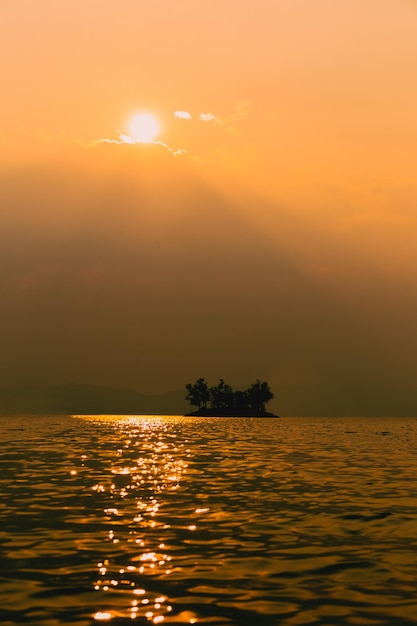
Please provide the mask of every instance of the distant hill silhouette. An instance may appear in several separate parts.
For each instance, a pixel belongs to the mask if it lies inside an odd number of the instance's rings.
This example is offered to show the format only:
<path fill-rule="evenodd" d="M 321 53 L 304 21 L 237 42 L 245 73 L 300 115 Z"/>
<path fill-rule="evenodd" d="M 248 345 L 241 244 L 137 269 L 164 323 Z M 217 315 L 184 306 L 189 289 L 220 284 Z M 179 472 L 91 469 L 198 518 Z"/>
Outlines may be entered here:
<path fill-rule="evenodd" d="M 103 387 L 85 384 L 65 384 L 67 385 L 44 386 L 24 386 L 5 388 L 0 388 L 0 414 L 134 414 L 184 414 L 187 408 L 187 404 L 184 399 L 182 390 L 150 395 L 126 388 Z"/>

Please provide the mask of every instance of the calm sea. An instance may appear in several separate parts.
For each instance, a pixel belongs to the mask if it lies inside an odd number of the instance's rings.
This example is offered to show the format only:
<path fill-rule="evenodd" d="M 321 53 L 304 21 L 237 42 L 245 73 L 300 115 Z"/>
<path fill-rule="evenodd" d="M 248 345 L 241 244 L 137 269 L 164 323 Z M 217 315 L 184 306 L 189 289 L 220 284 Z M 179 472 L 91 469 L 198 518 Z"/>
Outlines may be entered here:
<path fill-rule="evenodd" d="M 15 416 L 0 418 L 0 623 L 5 626 L 27 623 L 42 626 L 108 624 L 175 624 L 314 626 L 401 626 L 417 624 L 417 419 L 376 419 L 286 418 L 276 419 L 228 418 Z"/>

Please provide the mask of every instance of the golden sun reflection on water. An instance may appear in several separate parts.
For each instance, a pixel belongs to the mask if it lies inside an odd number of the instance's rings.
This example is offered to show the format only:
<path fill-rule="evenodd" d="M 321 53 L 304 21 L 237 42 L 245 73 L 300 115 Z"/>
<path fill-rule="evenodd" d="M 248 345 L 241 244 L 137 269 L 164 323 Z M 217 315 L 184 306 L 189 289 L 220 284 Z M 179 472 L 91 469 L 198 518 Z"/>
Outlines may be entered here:
<path fill-rule="evenodd" d="M 163 580 L 171 574 L 174 568 L 172 556 L 164 541 L 166 531 L 171 528 L 172 512 L 164 516 L 164 510 L 173 494 L 180 489 L 182 480 L 187 471 L 190 452 L 185 442 L 177 441 L 177 434 L 166 421 L 151 417 L 82 416 L 98 423 L 113 423 L 123 443 L 122 447 L 118 447 L 113 458 L 109 458 L 108 472 L 101 482 L 90 487 L 96 494 L 103 497 L 103 513 L 110 528 L 103 540 L 108 546 L 107 552 L 97 564 L 98 575 L 93 588 L 103 596 L 102 603 L 106 608 L 95 613 L 93 617 L 98 621 L 107 621 L 117 617 L 128 617 L 133 620 L 141 618 L 156 624 L 168 621 L 173 608 L 165 594 L 159 593 L 154 584 L 151 589 L 145 586 L 149 580 Z M 181 620 L 191 624 L 197 623 L 197 616 L 190 611 L 180 614 Z M 124 605 L 118 599 L 114 607 L 112 600 L 118 593 L 124 599 Z M 194 531 L 196 524 L 182 525 L 185 530 Z M 203 513 L 209 509 L 197 509 L 197 513 Z"/>

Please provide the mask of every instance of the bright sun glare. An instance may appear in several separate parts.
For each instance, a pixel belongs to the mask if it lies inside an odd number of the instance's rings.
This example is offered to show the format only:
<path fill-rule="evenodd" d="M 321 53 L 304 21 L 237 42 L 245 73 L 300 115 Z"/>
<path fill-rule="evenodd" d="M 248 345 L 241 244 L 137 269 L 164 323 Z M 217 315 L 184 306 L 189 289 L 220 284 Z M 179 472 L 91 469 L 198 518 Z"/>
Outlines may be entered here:
<path fill-rule="evenodd" d="M 156 139 L 160 131 L 160 125 L 155 115 L 148 113 L 139 113 L 133 116 L 128 126 L 128 129 L 131 136 L 136 142 L 143 143 L 151 143 Z"/>

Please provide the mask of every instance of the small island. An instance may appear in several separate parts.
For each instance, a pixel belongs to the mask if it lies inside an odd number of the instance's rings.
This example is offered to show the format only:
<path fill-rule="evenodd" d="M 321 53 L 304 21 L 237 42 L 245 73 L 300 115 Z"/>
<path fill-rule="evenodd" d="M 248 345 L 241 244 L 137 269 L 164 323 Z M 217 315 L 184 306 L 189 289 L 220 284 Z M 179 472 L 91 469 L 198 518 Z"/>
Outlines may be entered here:
<path fill-rule="evenodd" d="M 193 406 L 197 407 L 197 410 L 186 414 L 190 416 L 219 417 L 279 417 L 266 410 L 266 405 L 274 396 L 267 382 L 258 380 L 243 391 L 239 390 L 235 391 L 221 378 L 217 386 L 209 387 L 204 378 L 200 378 L 193 384 L 187 384 L 185 388 L 187 391 L 186 400 Z"/>

